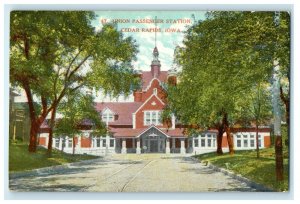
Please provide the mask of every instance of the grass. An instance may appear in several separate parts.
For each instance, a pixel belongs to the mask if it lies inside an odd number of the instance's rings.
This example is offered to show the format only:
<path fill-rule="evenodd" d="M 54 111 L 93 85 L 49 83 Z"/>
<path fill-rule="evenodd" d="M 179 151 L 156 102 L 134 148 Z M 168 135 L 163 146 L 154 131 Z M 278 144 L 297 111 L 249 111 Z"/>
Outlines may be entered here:
<path fill-rule="evenodd" d="M 92 159 L 98 158 L 100 157 L 89 155 L 75 155 L 63 153 L 61 151 L 53 150 L 51 157 L 46 154 L 47 150 L 39 146 L 36 153 L 28 153 L 28 145 L 23 143 L 11 143 L 9 147 L 9 172 L 15 172 L 35 169 L 39 168 L 52 166 L 75 162 Z"/>
<path fill-rule="evenodd" d="M 230 155 L 227 153 L 218 157 L 215 153 L 211 153 L 195 156 L 202 161 L 208 161 L 214 165 L 222 168 L 227 169 L 237 174 L 239 174 L 257 183 L 261 184 L 274 190 L 275 191 L 288 191 L 289 166 L 288 151 L 285 147 L 283 151 L 284 159 L 284 182 L 276 182 L 275 165 L 275 150 L 273 146 L 273 148 L 260 149 L 260 159 L 256 158 L 256 150 L 236 151 L 234 155 Z"/>

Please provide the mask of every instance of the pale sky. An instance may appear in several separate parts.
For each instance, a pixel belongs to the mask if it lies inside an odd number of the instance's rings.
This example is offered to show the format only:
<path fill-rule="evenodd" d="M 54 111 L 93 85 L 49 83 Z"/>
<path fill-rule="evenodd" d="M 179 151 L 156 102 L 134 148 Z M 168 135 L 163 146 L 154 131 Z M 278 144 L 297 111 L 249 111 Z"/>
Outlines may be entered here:
<path fill-rule="evenodd" d="M 194 23 L 193 15 L 196 21 L 205 19 L 205 11 L 96 11 L 97 17 L 95 21 L 91 24 L 99 30 L 103 27 L 102 22 L 106 21 L 110 22 L 118 20 L 117 29 L 123 32 L 124 37 L 131 36 L 135 39 L 138 45 L 139 52 L 137 55 L 137 61 L 133 62 L 134 68 L 139 70 L 150 71 L 150 66 L 152 59 L 152 52 L 155 45 L 155 32 L 142 32 L 146 29 L 155 29 L 155 23 L 144 23 L 140 21 L 144 19 L 152 20 L 156 17 L 162 23 L 157 23 L 156 28 L 162 32 L 156 32 L 156 43 L 159 53 L 159 59 L 161 62 L 161 70 L 167 71 L 172 68 L 174 50 L 177 45 L 181 46 L 184 35 L 184 31 L 186 31 L 187 27 Z M 96 100 L 97 102 L 106 101 L 116 101 L 116 99 L 112 99 L 107 97 L 103 97 L 99 92 Z M 126 99 L 121 96 L 117 101 L 133 101 L 133 96 Z M 133 31 L 139 29 L 140 32 L 125 32 L 128 31 Z M 166 28 L 171 30 L 174 32 L 167 32 Z"/>
<path fill-rule="evenodd" d="M 177 45 L 181 46 L 184 35 L 184 31 L 186 31 L 187 27 L 194 23 L 194 16 L 196 21 L 205 19 L 205 11 L 95 11 L 97 18 L 91 23 L 97 30 L 101 30 L 103 21 L 111 22 L 118 19 L 117 27 L 119 31 L 123 32 L 125 38 L 126 37 L 131 36 L 137 41 L 139 53 L 137 55 L 137 60 L 133 64 L 134 68 L 138 70 L 150 71 L 150 66 L 152 59 L 152 52 L 155 46 L 155 31 L 145 29 L 155 29 L 155 23 L 144 23 L 140 20 L 152 20 L 156 17 L 161 22 L 156 24 L 156 28 L 162 32 L 156 32 L 156 43 L 159 53 L 159 59 L 161 62 L 161 70 L 167 71 L 172 68 L 174 50 Z M 106 97 L 100 92 L 95 93 L 96 102 L 119 101 L 134 101 L 132 96 L 126 98 L 120 95 L 119 99 Z M 16 97 L 16 102 L 23 102 L 27 101 L 24 91 L 20 90 L 21 97 Z M 125 32 L 124 29 L 128 29 L 125 31 L 131 31 L 139 29 L 140 32 Z M 174 31 L 172 32 L 167 32 L 167 29 Z"/>

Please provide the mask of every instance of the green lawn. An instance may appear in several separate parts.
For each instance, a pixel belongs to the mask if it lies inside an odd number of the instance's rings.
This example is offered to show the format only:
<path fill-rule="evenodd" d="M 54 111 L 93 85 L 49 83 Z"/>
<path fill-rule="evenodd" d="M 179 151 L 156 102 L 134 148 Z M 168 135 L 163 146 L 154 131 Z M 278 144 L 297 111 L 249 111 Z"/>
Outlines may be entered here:
<path fill-rule="evenodd" d="M 256 157 L 256 151 L 251 150 L 243 151 L 237 151 L 232 156 L 227 153 L 221 156 L 217 156 L 216 153 L 211 153 L 195 156 L 202 161 L 208 161 L 213 164 L 219 167 L 224 168 L 241 175 L 255 182 L 263 185 L 272 189 L 276 191 L 288 191 L 288 178 L 289 172 L 288 155 L 288 151 L 285 147 L 284 152 L 284 181 L 280 183 L 276 182 L 275 165 L 275 152 L 274 148 L 269 148 L 260 150 L 261 157 L 258 160 Z"/>
<path fill-rule="evenodd" d="M 57 165 L 85 160 L 94 159 L 100 157 L 89 155 L 74 155 L 63 153 L 59 151 L 55 150 L 54 149 L 51 157 L 50 157 L 46 155 L 46 149 L 39 147 L 38 148 L 36 153 L 29 153 L 28 150 L 28 145 L 23 143 L 17 144 L 19 143 L 12 143 L 9 147 L 9 171 L 12 172 L 22 171 L 35 169 L 45 167 Z"/>

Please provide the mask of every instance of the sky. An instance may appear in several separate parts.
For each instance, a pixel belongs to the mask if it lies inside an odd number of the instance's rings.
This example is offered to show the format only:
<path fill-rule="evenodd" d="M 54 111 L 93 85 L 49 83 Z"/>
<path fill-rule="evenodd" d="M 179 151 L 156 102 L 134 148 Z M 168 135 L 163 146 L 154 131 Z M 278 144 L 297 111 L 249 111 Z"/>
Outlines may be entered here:
<path fill-rule="evenodd" d="M 165 71 L 174 68 L 173 59 L 174 50 L 176 46 L 182 46 L 182 41 L 184 37 L 184 31 L 196 21 L 205 19 L 205 11 L 96 11 L 97 18 L 92 23 L 96 30 L 100 30 L 106 22 L 117 22 L 117 29 L 123 33 L 124 37 L 132 36 L 137 41 L 139 52 L 137 55 L 137 60 L 133 62 L 134 69 L 146 71 L 150 71 L 151 62 L 153 58 L 152 53 L 155 46 L 155 27 L 158 32 L 156 32 L 156 43 L 159 53 L 159 59 L 161 63 L 161 70 Z M 103 96 L 99 91 L 96 96 L 96 102 L 109 101 L 117 101 L 122 102 L 126 101 L 128 102 L 133 101 L 133 97 L 131 96 L 127 98 L 121 96 L 117 98 L 111 98 Z M 157 24 L 148 21 L 153 20 L 157 18 Z"/>
<path fill-rule="evenodd" d="M 156 33 L 156 43 L 159 53 L 159 59 L 161 63 L 161 70 L 166 71 L 173 68 L 173 58 L 174 50 L 177 45 L 182 47 L 182 41 L 184 37 L 184 31 L 196 21 L 205 19 L 205 11 L 95 11 L 96 15 L 96 19 L 92 21 L 92 25 L 98 31 L 102 29 L 104 23 L 117 21 L 117 29 L 123 33 L 124 37 L 132 36 L 133 39 L 135 39 L 138 46 L 139 53 L 137 55 L 137 60 L 132 63 L 135 70 L 150 71 L 151 62 L 153 58 L 152 53 L 155 46 L 155 28 L 160 29 L 160 31 Z M 133 102 L 133 95 L 126 98 L 122 96 L 116 98 L 112 98 L 105 96 L 99 91 L 94 91 L 95 98 L 95 102 L 106 102 L 110 101 L 129 102 Z M 23 102 L 27 101 L 24 91 L 20 90 L 21 97 L 16 97 L 16 102 Z M 156 25 L 152 22 L 144 23 L 143 20 L 147 21 L 155 19 L 156 16 L 158 22 Z M 137 32 L 133 32 L 133 28 L 136 31 L 139 29 Z"/>
<path fill-rule="evenodd" d="M 149 20 L 157 18 L 161 23 L 157 23 L 156 28 L 161 30 L 161 32 L 157 32 L 157 38 L 156 43 L 159 53 L 159 59 L 161 62 L 161 70 L 169 70 L 173 64 L 173 60 L 174 48 L 178 45 L 182 45 L 182 41 L 184 36 L 184 32 L 188 26 L 192 25 L 194 21 L 192 15 L 194 15 L 196 20 L 204 19 L 205 13 L 204 11 L 96 11 L 97 16 L 96 20 L 92 22 L 92 25 L 96 27 L 97 30 L 101 29 L 103 25 L 101 22 L 119 20 L 116 28 L 124 34 L 124 37 L 132 36 L 136 40 L 139 47 L 139 52 L 137 56 L 137 61 L 133 62 L 134 68 L 145 71 L 149 71 L 152 58 L 152 52 L 155 45 L 155 34 L 154 30 L 145 30 L 148 29 L 155 28 L 155 23 L 145 23 L 138 21 L 145 19 Z M 139 29 L 139 32 L 132 32 L 133 30 Z M 166 31 L 166 28 L 172 30 L 173 32 Z"/>

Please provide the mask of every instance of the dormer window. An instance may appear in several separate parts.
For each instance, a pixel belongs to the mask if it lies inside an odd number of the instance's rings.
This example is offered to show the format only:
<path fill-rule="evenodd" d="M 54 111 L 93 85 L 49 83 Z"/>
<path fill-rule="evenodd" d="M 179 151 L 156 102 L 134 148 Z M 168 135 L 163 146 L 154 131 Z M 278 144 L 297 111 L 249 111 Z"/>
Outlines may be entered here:
<path fill-rule="evenodd" d="M 115 121 L 114 120 L 114 114 L 111 110 L 107 109 L 105 109 L 102 114 L 102 121 L 106 123 L 111 122 Z"/>

